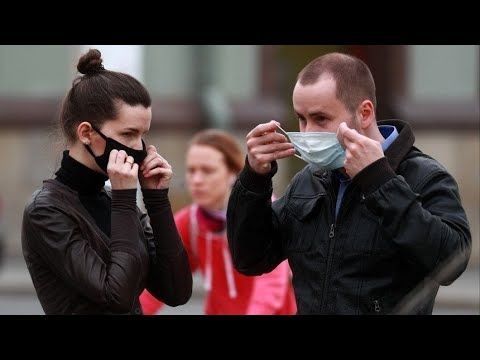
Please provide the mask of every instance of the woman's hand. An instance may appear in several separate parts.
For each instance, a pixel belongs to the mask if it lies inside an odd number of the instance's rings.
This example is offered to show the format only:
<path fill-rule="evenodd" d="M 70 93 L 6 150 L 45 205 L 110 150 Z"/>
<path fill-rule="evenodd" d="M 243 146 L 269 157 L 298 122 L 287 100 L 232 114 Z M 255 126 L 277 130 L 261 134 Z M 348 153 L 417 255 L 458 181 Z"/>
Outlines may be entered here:
<path fill-rule="evenodd" d="M 167 189 L 173 174 L 172 168 L 168 162 L 163 157 L 159 155 L 156 149 L 152 144 L 147 147 L 147 156 L 142 163 L 139 170 L 139 180 L 142 188 L 147 189 Z"/>
<path fill-rule="evenodd" d="M 137 189 L 138 173 L 138 164 L 134 163 L 134 160 L 132 156 L 128 156 L 124 150 L 119 151 L 115 149 L 110 152 L 109 161 L 107 167 L 107 171 L 111 184 L 112 190 Z"/>

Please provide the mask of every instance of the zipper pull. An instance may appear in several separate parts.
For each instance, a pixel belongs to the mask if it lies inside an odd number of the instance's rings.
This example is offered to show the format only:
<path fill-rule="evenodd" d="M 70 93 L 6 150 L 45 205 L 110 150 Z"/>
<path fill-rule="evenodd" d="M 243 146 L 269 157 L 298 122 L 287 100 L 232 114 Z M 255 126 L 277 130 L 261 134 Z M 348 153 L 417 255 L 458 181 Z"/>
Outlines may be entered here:
<path fill-rule="evenodd" d="M 334 237 L 335 233 L 335 224 L 331 224 L 329 235 L 329 237 L 330 239 Z"/>
<path fill-rule="evenodd" d="M 377 312 L 377 313 L 381 311 L 381 308 L 378 300 L 374 300 L 375 312 Z"/>

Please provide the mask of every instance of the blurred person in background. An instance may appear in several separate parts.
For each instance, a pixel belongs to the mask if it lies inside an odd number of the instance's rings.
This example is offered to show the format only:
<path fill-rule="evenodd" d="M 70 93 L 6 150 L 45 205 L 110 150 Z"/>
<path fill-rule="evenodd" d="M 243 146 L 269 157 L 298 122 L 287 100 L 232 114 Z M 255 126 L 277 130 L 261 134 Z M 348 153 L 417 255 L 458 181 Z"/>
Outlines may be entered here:
<path fill-rule="evenodd" d="M 0 197 L 0 270 L 1 270 L 5 255 L 5 243 L 6 243 L 4 231 L 3 222 L 3 201 L 1 195 Z"/>
<path fill-rule="evenodd" d="M 220 129 L 205 129 L 192 136 L 186 155 L 186 182 L 193 202 L 175 213 L 175 220 L 183 241 L 188 252 L 192 271 L 200 271 L 206 293 L 204 313 L 208 315 L 252 315 L 295 314 L 296 308 L 293 290 L 291 283 L 291 272 L 287 261 L 282 262 L 267 275 L 253 277 L 245 276 L 234 270 L 226 238 L 226 208 L 232 185 L 243 165 L 245 156 L 240 145 L 232 135 Z M 156 314 L 163 305 L 145 291 L 140 298 L 145 314 Z"/>
<path fill-rule="evenodd" d="M 23 254 L 39 300 L 46 314 L 142 314 L 139 297 L 145 287 L 160 300 L 172 306 L 185 304 L 191 298 L 192 278 L 186 251 L 176 228 L 168 196 L 172 168 L 152 145 L 146 146 L 142 136 L 149 130 L 152 116 L 150 94 L 141 83 L 129 75 L 104 69 L 100 51 L 92 49 L 79 58 L 77 70 L 84 75 L 76 77 L 63 102 L 60 114 L 60 126 L 68 144 L 55 178 L 46 180 L 33 194 L 24 211 L 22 234 Z M 141 212 L 136 205 L 137 181 L 141 186 L 148 214 Z M 111 189 L 103 187 L 108 178 L 111 183 Z"/>
<path fill-rule="evenodd" d="M 402 313 L 397 306 L 417 288 L 431 286 L 432 290 L 418 298 L 407 314 L 431 314 L 439 285 L 449 285 L 459 277 L 466 268 L 471 253 L 471 233 L 465 212 L 462 206 L 456 181 L 441 164 L 414 146 L 414 135 L 409 124 L 400 120 L 377 121 L 375 112 L 376 106 L 375 83 L 369 68 L 362 60 L 346 54 L 332 53 L 317 57 L 299 73 L 293 92 L 293 107 L 298 119 L 300 131 L 285 133 L 279 128 L 280 123 L 274 120 L 258 125 L 246 135 L 248 153 L 245 165 L 233 187 L 228 206 L 227 229 L 229 244 L 236 270 L 246 275 L 258 275 L 270 272 L 287 258 L 291 267 L 299 314 L 379 314 Z M 296 155 L 309 162 L 291 181 L 283 197 L 272 203 L 272 178 L 277 170 L 277 160 Z M 451 268 L 444 277 L 436 277 L 440 269 Z"/>

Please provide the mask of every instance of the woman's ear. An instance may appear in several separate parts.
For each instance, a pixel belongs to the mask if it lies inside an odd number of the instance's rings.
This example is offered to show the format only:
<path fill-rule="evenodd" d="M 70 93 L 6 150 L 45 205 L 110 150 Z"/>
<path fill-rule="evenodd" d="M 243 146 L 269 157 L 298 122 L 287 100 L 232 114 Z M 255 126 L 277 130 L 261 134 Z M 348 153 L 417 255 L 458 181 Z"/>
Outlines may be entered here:
<path fill-rule="evenodd" d="M 86 145 L 90 145 L 91 142 L 92 128 L 91 124 L 88 122 L 83 122 L 78 125 L 77 130 L 77 135 L 79 139 L 82 143 Z"/>

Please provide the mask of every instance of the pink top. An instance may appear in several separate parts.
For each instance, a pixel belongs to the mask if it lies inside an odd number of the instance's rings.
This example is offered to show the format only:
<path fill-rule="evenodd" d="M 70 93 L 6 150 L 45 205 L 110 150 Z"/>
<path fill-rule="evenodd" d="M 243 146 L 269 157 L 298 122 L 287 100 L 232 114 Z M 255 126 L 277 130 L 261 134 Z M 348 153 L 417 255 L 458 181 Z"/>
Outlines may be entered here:
<path fill-rule="evenodd" d="M 293 289 L 291 283 L 291 270 L 286 260 L 271 272 L 260 276 L 245 276 L 236 271 L 233 266 L 226 237 L 225 220 L 194 205 L 190 205 L 179 210 L 175 215 L 175 220 L 179 231 L 188 253 L 192 272 L 199 271 L 201 272 L 206 293 L 204 312 L 208 315 L 246 314 L 251 315 L 281 314 L 290 315 L 297 313 Z M 164 305 L 145 290 L 141 295 L 140 300 L 145 314 L 155 314 Z"/>

